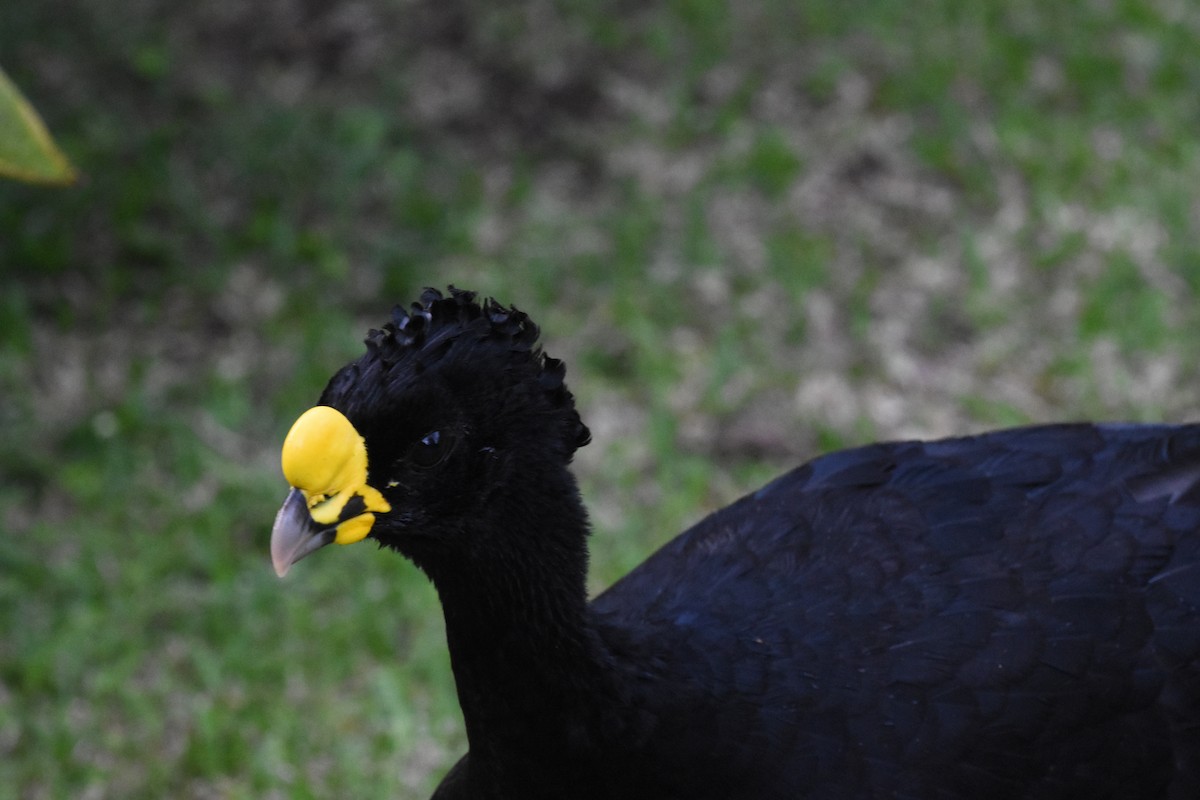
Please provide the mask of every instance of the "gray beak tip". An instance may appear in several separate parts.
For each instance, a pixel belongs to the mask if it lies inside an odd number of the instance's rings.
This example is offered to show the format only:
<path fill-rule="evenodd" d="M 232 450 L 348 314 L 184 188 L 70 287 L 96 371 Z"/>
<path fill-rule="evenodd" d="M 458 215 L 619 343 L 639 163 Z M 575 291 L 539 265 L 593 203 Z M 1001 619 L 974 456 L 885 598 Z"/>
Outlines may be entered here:
<path fill-rule="evenodd" d="M 314 551 L 332 542 L 335 536 L 334 529 L 322 529 L 312 521 L 303 495 L 299 490 L 292 488 L 277 515 L 272 530 L 270 545 L 273 567 L 278 577 L 283 578 L 293 564 Z"/>

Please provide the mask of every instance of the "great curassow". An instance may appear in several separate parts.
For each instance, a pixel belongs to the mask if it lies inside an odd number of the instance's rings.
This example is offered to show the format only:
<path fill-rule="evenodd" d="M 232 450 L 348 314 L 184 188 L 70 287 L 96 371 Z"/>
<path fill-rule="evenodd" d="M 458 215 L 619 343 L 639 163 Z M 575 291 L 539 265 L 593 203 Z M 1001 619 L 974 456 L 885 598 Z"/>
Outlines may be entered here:
<path fill-rule="evenodd" d="M 335 374 L 315 407 L 301 416 L 285 440 L 281 462 L 291 490 L 274 523 L 270 551 L 278 574 L 322 545 L 371 539 L 406 556 L 427 574 L 438 591 L 470 749 L 436 791 L 434 798 L 604 800 L 907 799 L 1200 798 L 1200 426 L 1069 424 L 1029 427 L 943 441 L 876 444 L 819 457 L 694 525 L 589 604 L 585 594 L 588 521 L 568 463 L 589 437 L 566 387 L 562 363 L 540 352 L 537 328 L 524 313 L 452 288 L 448 297 L 433 290 L 367 337 L 367 353 Z"/>

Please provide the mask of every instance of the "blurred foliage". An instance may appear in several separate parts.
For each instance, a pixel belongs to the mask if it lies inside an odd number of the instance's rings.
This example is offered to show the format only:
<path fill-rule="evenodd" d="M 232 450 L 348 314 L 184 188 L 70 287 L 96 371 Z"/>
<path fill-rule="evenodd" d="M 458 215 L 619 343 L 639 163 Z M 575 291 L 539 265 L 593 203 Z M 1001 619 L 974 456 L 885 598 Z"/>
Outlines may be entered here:
<path fill-rule="evenodd" d="M 817 451 L 886 437 L 948 435 L 1003 424 L 1082 417 L 1176 419 L 1197 416 L 1200 187 L 1200 13 L 1184 2 L 899 0 L 627 3 L 568 0 L 331 3 L 132 0 L 9 0 L 0 6 L 0 52 L 86 178 L 66 192 L 0 184 L 0 627 L 0 797 L 423 797 L 464 746 L 433 590 L 408 563 L 353 546 L 304 563 L 281 585 L 269 569 L 265 540 L 283 488 L 276 461 L 283 432 L 394 303 L 411 301 L 422 286 L 456 283 L 520 305 L 542 325 L 548 351 L 569 361 L 572 386 L 596 438 L 576 462 L 594 518 L 594 587 L 606 585 L 691 521 Z"/>
<path fill-rule="evenodd" d="M 71 183 L 75 178 L 74 171 L 65 157 L 54 143 L 37 113 L 15 86 L 4 71 L 0 68 L 0 175 L 25 181 L 47 183 Z"/>

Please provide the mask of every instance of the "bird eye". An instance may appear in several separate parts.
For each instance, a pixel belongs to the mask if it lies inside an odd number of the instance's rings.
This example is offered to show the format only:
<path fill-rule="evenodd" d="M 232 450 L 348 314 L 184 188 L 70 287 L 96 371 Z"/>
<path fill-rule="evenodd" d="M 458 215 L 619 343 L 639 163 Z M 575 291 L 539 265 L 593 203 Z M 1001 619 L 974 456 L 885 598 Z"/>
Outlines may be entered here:
<path fill-rule="evenodd" d="M 424 436 L 411 447 L 409 454 L 409 461 L 417 467 L 428 468 L 437 465 L 446 455 L 449 451 L 449 437 L 444 436 L 440 431 L 432 431 Z"/>

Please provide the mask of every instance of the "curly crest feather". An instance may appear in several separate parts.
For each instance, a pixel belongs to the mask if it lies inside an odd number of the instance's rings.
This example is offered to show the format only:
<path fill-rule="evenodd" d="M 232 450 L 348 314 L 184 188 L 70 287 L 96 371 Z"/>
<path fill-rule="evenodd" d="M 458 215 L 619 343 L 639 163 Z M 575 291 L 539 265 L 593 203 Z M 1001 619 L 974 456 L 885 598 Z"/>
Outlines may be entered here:
<path fill-rule="evenodd" d="M 574 449 L 590 443 L 590 434 L 574 407 L 574 399 L 565 382 L 565 367 L 562 361 L 545 355 L 538 345 L 539 328 L 525 313 L 512 306 L 503 306 L 492 297 L 477 303 L 477 293 L 449 286 L 449 296 L 434 288 L 425 288 L 416 302 L 406 309 L 398 305 L 392 311 L 391 320 L 379 329 L 371 329 L 364 340 L 369 352 L 389 367 L 405 362 L 418 375 L 429 365 L 443 358 L 458 343 L 494 347 L 512 359 L 532 362 L 537 371 L 538 385 L 553 407 L 569 411 L 574 429 L 571 444 Z"/>

